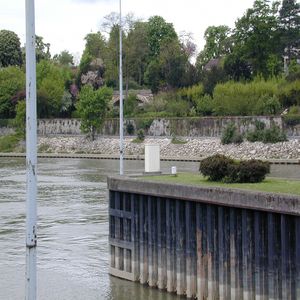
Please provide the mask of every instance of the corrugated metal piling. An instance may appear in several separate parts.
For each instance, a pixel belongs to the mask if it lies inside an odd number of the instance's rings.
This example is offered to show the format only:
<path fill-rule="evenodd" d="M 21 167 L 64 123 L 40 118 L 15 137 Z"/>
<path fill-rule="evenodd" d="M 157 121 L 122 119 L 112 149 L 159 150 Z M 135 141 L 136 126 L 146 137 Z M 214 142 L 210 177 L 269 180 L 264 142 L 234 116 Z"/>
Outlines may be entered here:
<path fill-rule="evenodd" d="M 300 299 L 300 197 L 284 195 L 251 192 L 229 189 L 185 186 L 160 183 L 119 177 L 108 178 L 109 197 L 111 265 L 110 273 L 115 276 L 134 281 L 191 298 L 206 299 Z"/>

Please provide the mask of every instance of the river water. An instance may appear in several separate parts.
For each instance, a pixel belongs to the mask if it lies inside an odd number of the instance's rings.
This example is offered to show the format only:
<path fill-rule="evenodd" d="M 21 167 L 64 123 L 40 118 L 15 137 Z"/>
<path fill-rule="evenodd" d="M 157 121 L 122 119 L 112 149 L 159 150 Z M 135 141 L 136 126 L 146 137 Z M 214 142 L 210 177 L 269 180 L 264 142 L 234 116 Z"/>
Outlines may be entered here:
<path fill-rule="evenodd" d="M 62 159 L 40 159 L 38 167 L 38 184 L 39 188 L 38 201 L 38 300 L 101 299 L 137 299 L 179 299 L 177 296 L 108 276 L 109 255 L 108 250 L 108 210 L 106 182 L 106 176 L 110 174 L 118 174 L 119 161 L 107 160 Z M 0 300 L 13 300 L 24 299 L 25 282 L 24 278 L 25 268 L 25 193 L 26 187 L 25 168 L 24 159 L 8 159 L 0 158 Z M 273 175 L 300 177 L 299 166 L 285 169 L 279 166 L 273 169 Z M 125 169 L 127 174 L 134 174 L 143 172 L 143 161 L 125 161 Z M 198 163 L 183 163 L 175 162 L 179 171 L 190 171 L 197 172 Z M 162 162 L 162 171 L 169 171 L 174 162 Z"/>
<path fill-rule="evenodd" d="M 41 159 L 38 166 L 38 184 L 39 188 L 38 201 L 38 300 L 104 299 L 177 299 L 177 297 L 157 290 L 144 287 L 138 284 L 110 277 L 108 273 L 109 256 L 108 251 L 108 206 L 106 194 L 106 175 L 118 173 L 118 161 L 99 160 L 55 159 Z M 0 300 L 11 300 L 24 299 L 25 282 L 24 278 L 25 268 L 25 197 L 26 184 L 24 159 L 7 159 L 1 158 L 0 163 Z M 139 161 L 125 162 L 126 173 L 132 173 L 143 172 L 143 162 Z M 198 167 L 181 163 L 180 170 L 194 169 L 196 171 Z M 169 170 L 171 163 L 163 163 L 162 170 Z"/>

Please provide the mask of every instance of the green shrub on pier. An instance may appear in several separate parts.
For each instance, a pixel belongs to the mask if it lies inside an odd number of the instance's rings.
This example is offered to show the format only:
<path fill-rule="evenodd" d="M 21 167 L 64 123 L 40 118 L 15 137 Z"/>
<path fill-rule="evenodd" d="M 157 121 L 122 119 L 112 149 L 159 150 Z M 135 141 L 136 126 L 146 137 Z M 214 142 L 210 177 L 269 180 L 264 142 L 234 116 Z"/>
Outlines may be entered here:
<path fill-rule="evenodd" d="M 228 169 L 229 165 L 234 163 L 235 162 L 231 159 L 223 155 L 217 154 L 215 155 L 207 158 L 201 161 L 199 170 L 206 178 L 207 176 L 209 180 L 214 181 L 219 181 L 223 179 L 224 177 L 228 175 Z"/>
<path fill-rule="evenodd" d="M 199 171 L 206 177 L 212 181 L 222 181 L 226 183 L 255 183 L 260 182 L 264 180 L 266 175 L 270 172 L 270 163 L 259 160 L 235 161 L 223 155 L 218 154 L 207 158 L 201 161 Z"/>

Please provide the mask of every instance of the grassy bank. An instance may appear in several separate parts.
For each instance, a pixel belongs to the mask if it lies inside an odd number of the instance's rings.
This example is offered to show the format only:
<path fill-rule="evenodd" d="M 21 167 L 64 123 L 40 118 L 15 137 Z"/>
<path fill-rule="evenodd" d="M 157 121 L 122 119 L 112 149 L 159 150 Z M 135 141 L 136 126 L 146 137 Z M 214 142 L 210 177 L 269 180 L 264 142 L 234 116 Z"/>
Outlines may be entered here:
<path fill-rule="evenodd" d="M 0 152 L 5 153 L 11 152 L 15 152 L 16 149 L 19 145 L 20 141 L 21 141 L 24 139 L 22 135 L 18 134 L 12 134 L 14 135 L 10 135 L 2 136 L 0 138 Z"/>
<path fill-rule="evenodd" d="M 217 187 L 234 188 L 250 190 L 257 191 L 277 193 L 283 193 L 287 194 L 300 195 L 300 180 L 295 180 L 281 179 L 269 178 L 265 179 L 262 183 L 240 183 L 228 184 L 220 182 L 215 182 L 209 181 L 205 178 L 199 174 L 185 173 L 179 173 L 176 177 L 170 175 L 156 176 L 152 176 L 148 178 L 156 181 L 165 182 L 192 185 L 199 185 Z"/>

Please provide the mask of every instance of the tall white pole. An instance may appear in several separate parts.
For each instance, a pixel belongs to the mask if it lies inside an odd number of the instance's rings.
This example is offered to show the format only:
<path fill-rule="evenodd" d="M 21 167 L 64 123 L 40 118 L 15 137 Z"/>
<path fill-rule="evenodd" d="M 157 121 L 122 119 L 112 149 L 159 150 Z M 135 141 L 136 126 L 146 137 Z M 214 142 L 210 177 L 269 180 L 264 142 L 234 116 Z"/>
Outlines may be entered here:
<path fill-rule="evenodd" d="M 124 154 L 124 146 L 123 125 L 123 81 L 122 60 L 122 9 L 121 0 L 119 0 L 119 9 L 120 13 L 119 28 L 119 34 L 120 32 L 119 41 L 120 42 L 119 49 L 119 84 L 120 104 L 120 153 L 120 175 L 124 175 L 124 166 L 123 162 Z"/>
<path fill-rule="evenodd" d="M 36 66 L 35 43 L 35 17 L 34 0 L 26 0 L 26 161 L 27 183 L 26 212 L 26 293 L 25 300 L 35 300 L 37 287 L 36 282 L 36 258 L 37 236 L 37 207 L 36 203 L 37 193 L 37 140 L 37 129 L 36 106 Z"/>

